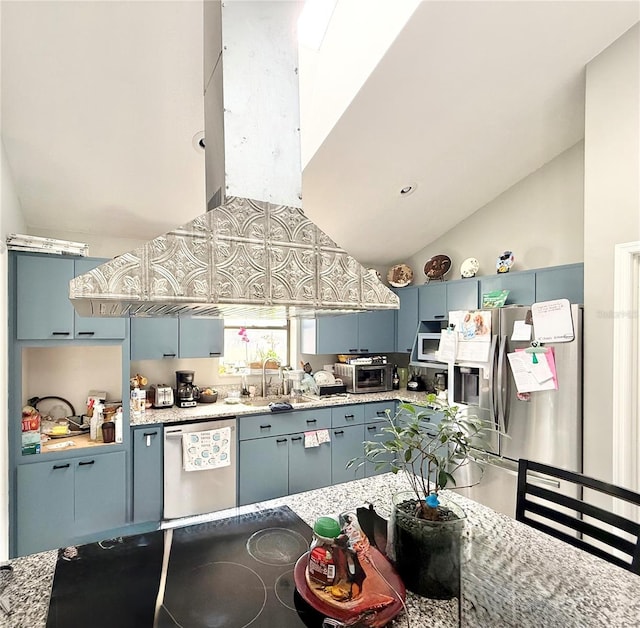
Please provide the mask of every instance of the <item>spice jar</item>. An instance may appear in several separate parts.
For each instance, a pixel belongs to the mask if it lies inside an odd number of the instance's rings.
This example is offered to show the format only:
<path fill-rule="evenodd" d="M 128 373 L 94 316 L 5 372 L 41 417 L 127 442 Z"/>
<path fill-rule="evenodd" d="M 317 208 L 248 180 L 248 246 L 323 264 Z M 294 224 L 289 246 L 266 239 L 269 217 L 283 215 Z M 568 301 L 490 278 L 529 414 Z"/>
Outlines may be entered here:
<path fill-rule="evenodd" d="M 314 524 L 313 533 L 313 538 L 310 547 L 308 570 L 309 577 L 313 580 L 323 585 L 332 585 L 335 579 L 336 569 L 334 558 L 334 539 L 341 534 L 341 526 L 334 518 L 326 516 L 318 518 Z"/>

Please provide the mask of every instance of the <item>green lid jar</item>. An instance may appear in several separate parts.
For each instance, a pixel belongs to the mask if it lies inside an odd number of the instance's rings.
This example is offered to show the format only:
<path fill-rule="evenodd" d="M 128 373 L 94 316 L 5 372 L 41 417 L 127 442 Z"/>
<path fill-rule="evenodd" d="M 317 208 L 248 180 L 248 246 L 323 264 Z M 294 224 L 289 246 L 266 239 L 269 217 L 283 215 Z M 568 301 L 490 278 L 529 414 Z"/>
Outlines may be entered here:
<path fill-rule="evenodd" d="M 342 531 L 339 523 L 332 517 L 324 516 L 318 518 L 314 524 L 313 531 L 313 539 L 310 547 L 308 569 L 309 577 L 320 584 L 325 586 L 333 584 L 335 580 L 336 570 L 333 554 L 333 540 L 340 535 Z"/>

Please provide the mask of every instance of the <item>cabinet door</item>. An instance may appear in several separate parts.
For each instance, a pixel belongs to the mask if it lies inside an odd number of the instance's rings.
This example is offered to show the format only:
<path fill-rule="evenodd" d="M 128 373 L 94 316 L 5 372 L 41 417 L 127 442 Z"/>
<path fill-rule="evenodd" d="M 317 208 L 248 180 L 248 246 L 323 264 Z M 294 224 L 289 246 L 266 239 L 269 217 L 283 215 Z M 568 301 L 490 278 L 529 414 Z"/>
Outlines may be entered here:
<path fill-rule="evenodd" d="M 126 332 L 126 322 L 124 318 L 113 318 L 87 317 L 79 316 L 76 312 L 75 317 L 75 338 L 108 339 L 121 339 L 125 338 Z M 95 259 L 84 259 L 80 260 L 75 260 L 74 272 L 74 276 L 81 275 L 100 265 L 107 260 Z"/>
<path fill-rule="evenodd" d="M 223 354 L 224 338 L 224 320 L 216 318 L 187 318 L 179 320 L 179 358 L 199 358 L 218 357 Z"/>
<path fill-rule="evenodd" d="M 350 460 L 363 456 L 363 445 L 365 429 L 363 424 L 340 427 L 331 429 L 331 437 L 332 441 L 331 446 L 332 455 L 331 460 L 331 483 L 335 484 L 363 478 L 365 470 L 364 465 L 359 466 L 359 461 L 352 467 L 348 469 L 345 467 Z"/>
<path fill-rule="evenodd" d="M 178 358 L 178 318 L 131 318 L 131 360 L 140 360 L 170 358 Z"/>
<path fill-rule="evenodd" d="M 390 436 L 381 430 L 389 425 L 388 421 L 377 421 L 365 424 L 365 440 L 368 441 L 378 442 L 386 439 Z M 389 472 L 391 469 L 389 465 L 385 464 L 379 469 L 376 468 L 377 464 L 392 460 L 392 455 L 382 455 L 376 458 L 376 463 L 367 461 L 364 466 L 364 472 L 366 477 L 370 477 L 379 474 Z"/>
<path fill-rule="evenodd" d="M 44 258 L 26 255 L 17 257 L 17 339 L 32 339 L 36 340 L 49 339 L 73 339 L 74 310 L 69 299 L 69 283 L 74 276 L 74 259 Z"/>
<path fill-rule="evenodd" d="M 73 461 L 59 460 L 54 462 L 48 462 L 19 465 L 17 469 L 17 555 L 21 556 L 41 551 L 66 546 L 73 535 L 74 506 Z"/>
<path fill-rule="evenodd" d="M 584 268 L 583 264 L 578 264 L 539 270 L 536 273 L 536 302 L 565 298 L 571 302 L 580 304 L 584 302 Z"/>
<path fill-rule="evenodd" d="M 468 310 L 474 310 L 478 308 L 479 279 L 468 278 L 457 281 L 446 283 L 447 301 L 447 311 Z"/>
<path fill-rule="evenodd" d="M 74 460 L 75 469 L 74 478 L 75 497 L 74 522 L 74 532 L 79 535 L 97 532 L 123 526 L 126 518 L 125 451 L 85 457 Z"/>
<path fill-rule="evenodd" d="M 358 351 L 361 353 L 382 353 L 393 352 L 395 349 L 395 310 L 389 310 L 387 311 L 376 311 L 360 313 L 357 315 L 358 323 Z"/>
<path fill-rule="evenodd" d="M 292 494 L 327 486 L 331 485 L 331 449 L 332 443 L 323 443 L 315 447 L 305 447 L 303 432 L 290 435 L 289 454 L 288 493 Z"/>
<path fill-rule="evenodd" d="M 416 336 L 419 319 L 418 318 L 418 287 L 412 287 L 395 291 L 400 299 L 400 307 L 397 314 L 396 352 L 411 352 Z"/>
<path fill-rule="evenodd" d="M 480 281 L 480 305 L 482 302 L 482 294 L 493 291 L 506 289 L 510 291 L 506 301 L 505 305 L 530 305 L 535 302 L 535 273 L 531 272 L 520 272 L 515 274 L 508 273 L 487 277 L 482 277 Z"/>
<path fill-rule="evenodd" d="M 132 430 L 133 461 L 133 521 L 137 523 L 151 521 L 158 521 L 162 520 L 163 498 L 163 488 L 162 447 L 161 428 L 157 426 L 146 426 Z"/>
<path fill-rule="evenodd" d="M 447 320 L 446 285 L 444 282 L 437 282 L 428 284 L 419 288 L 418 304 L 419 308 L 419 317 L 420 321 L 443 320 Z"/>
<path fill-rule="evenodd" d="M 316 349 L 315 353 L 322 354 L 337 353 L 359 352 L 358 341 L 358 314 L 348 314 L 337 316 L 322 316 L 316 319 Z"/>
<path fill-rule="evenodd" d="M 239 505 L 245 505 L 260 501 L 284 496 L 288 494 L 288 458 L 289 436 L 275 436 L 271 437 L 240 441 L 239 446 Z"/>

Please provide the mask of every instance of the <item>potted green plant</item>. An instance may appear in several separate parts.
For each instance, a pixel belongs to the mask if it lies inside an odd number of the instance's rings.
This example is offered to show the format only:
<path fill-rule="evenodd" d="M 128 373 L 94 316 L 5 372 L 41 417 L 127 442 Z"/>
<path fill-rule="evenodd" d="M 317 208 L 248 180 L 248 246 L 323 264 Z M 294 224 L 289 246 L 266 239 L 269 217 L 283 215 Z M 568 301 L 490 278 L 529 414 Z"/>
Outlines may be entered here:
<path fill-rule="evenodd" d="M 424 406 L 402 403 L 394 417 L 387 413 L 388 425 L 383 428 L 383 437 L 377 441 L 365 441 L 364 446 L 364 457 L 349 461 L 348 466 L 366 461 L 374 463 L 376 469 L 389 468 L 393 473 L 404 472 L 412 490 L 394 496 L 389 533 L 388 554 L 408 589 L 427 598 L 449 599 L 460 595 L 460 560 L 465 514 L 455 503 L 443 499 L 439 492 L 446 487 L 456 485 L 455 472 L 465 465 L 474 463 L 471 457 L 472 447 L 485 443 L 490 433 L 496 431 L 489 422 L 478 417 L 472 409 L 453 406 L 433 394 L 428 394 Z"/>

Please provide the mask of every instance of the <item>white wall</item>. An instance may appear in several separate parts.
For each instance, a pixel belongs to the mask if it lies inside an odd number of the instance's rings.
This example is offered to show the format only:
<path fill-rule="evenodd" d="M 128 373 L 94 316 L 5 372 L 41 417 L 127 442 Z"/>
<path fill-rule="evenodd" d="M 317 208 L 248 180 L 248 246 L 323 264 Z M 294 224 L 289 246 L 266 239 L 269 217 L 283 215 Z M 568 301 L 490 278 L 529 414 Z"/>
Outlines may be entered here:
<path fill-rule="evenodd" d="M 496 274 L 495 262 L 504 250 L 513 250 L 515 258 L 514 271 L 581 262 L 583 257 L 583 170 L 584 144 L 580 142 L 507 190 L 438 239 L 405 261 L 414 270 L 414 283 L 420 284 L 427 280 L 423 270 L 426 261 L 434 255 L 445 254 L 451 258 L 452 266 L 446 279 L 460 279 L 459 266 L 467 257 L 475 257 L 480 263 L 479 276 Z"/>
<path fill-rule="evenodd" d="M 607 480 L 612 480 L 612 399 L 611 394 L 612 372 L 614 248 L 616 244 L 640 240 L 640 25 L 636 25 L 588 64 L 586 78 L 584 250 L 585 278 L 585 348 L 584 399 L 585 407 L 584 460 L 586 473 Z"/>
<path fill-rule="evenodd" d="M 0 320 L 6 321 L 0 328 L 0 436 L 0 494 L 0 561 L 5 560 L 8 556 L 8 452 L 6 435 L 8 431 L 8 376 L 7 372 L 8 360 L 8 328 L 6 322 L 8 318 L 7 310 L 8 278 L 7 250 L 5 244 L 7 233 L 25 233 L 25 228 L 19 200 L 16 195 L 12 176 L 5 152 L 4 144 L 0 135 L 0 182 L 1 188 L 0 205 L 0 289 L 2 296 L 0 300 Z"/>

